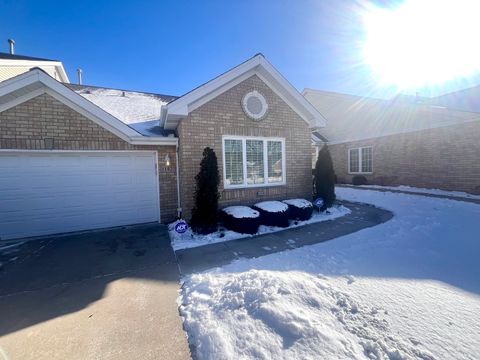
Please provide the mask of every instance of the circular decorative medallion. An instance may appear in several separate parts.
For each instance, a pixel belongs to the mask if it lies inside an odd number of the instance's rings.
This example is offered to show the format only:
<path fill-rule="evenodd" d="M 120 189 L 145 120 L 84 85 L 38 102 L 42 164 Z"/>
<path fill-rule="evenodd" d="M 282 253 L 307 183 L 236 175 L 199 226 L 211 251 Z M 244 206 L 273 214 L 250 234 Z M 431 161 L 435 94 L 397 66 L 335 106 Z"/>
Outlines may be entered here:
<path fill-rule="evenodd" d="M 253 90 L 245 95 L 242 101 L 242 106 L 244 111 L 247 116 L 255 120 L 261 120 L 266 114 L 268 109 L 268 105 L 263 95 L 257 91 Z"/>

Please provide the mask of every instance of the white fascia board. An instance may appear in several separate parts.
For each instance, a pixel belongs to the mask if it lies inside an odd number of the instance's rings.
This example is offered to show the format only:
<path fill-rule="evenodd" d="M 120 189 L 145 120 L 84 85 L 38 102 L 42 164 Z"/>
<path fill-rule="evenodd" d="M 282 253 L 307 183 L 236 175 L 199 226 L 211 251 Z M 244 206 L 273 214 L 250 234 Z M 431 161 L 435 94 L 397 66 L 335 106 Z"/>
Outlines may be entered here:
<path fill-rule="evenodd" d="M 326 124 L 326 119 L 262 56 L 258 55 L 251 59 L 194 90 L 167 105 L 167 109 L 166 118 L 164 124 L 165 128 L 175 129 L 182 117 L 186 117 L 192 111 L 255 74 L 258 76 L 278 95 L 308 123 L 311 128 L 324 127 Z"/>
<path fill-rule="evenodd" d="M 35 69 L 0 83 L 0 97 L 5 96 L 34 83 L 41 83 L 43 86 L 19 97 L 16 97 L 2 105 L 2 112 L 12 104 L 17 105 L 32 98 L 33 95 L 37 96 L 46 93 L 58 100 L 102 127 L 116 135 L 120 138 L 127 142 L 140 144 L 151 145 L 176 144 L 177 138 L 155 137 L 145 137 L 112 115 L 108 113 L 83 97 L 40 70 Z"/>
<path fill-rule="evenodd" d="M 70 83 L 70 81 L 67 74 L 65 70 L 62 62 L 58 62 L 58 65 L 55 65 L 58 73 L 60 75 L 61 79 L 62 82 L 66 83 Z"/>

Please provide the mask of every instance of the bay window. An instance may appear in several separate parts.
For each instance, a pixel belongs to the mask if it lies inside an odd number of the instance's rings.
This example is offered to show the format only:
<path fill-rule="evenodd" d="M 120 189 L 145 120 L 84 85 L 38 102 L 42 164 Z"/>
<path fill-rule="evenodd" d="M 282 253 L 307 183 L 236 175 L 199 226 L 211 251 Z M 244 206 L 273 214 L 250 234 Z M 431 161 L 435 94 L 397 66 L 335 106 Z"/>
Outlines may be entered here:
<path fill-rule="evenodd" d="M 224 136 L 223 141 L 223 156 L 224 182 L 225 188 L 232 188 L 251 187 L 281 185 L 285 183 L 285 158 L 284 139 L 271 138 Z"/>

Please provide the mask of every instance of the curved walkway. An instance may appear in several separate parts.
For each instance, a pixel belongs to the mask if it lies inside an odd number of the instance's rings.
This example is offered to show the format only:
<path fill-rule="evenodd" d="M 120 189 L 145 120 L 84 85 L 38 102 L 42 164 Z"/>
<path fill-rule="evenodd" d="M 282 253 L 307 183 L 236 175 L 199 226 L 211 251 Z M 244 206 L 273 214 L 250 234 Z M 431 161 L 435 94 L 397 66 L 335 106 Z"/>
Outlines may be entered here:
<path fill-rule="evenodd" d="M 352 233 L 362 229 L 378 225 L 389 220 L 393 217 L 393 213 L 387 210 L 377 208 L 368 204 L 339 201 L 353 212 L 342 217 L 332 220 L 307 225 L 278 232 L 203 246 L 199 247 L 179 250 L 175 251 L 180 273 L 184 275 L 202 271 L 227 264 L 238 258 L 253 258 L 303 246 L 319 243 Z"/>

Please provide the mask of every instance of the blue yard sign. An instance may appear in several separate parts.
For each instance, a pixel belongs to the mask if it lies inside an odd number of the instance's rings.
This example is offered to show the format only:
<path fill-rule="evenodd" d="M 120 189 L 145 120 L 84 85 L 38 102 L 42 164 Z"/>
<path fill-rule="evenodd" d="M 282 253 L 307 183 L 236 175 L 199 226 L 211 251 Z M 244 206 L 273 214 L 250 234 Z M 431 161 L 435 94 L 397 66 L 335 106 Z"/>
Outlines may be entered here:
<path fill-rule="evenodd" d="M 175 226 L 175 231 L 180 234 L 181 234 L 185 233 L 188 229 L 188 225 L 185 221 L 181 220 L 177 222 Z"/>
<path fill-rule="evenodd" d="M 319 209 L 323 207 L 324 203 L 324 202 L 323 198 L 318 198 L 314 201 L 314 205 Z"/>

